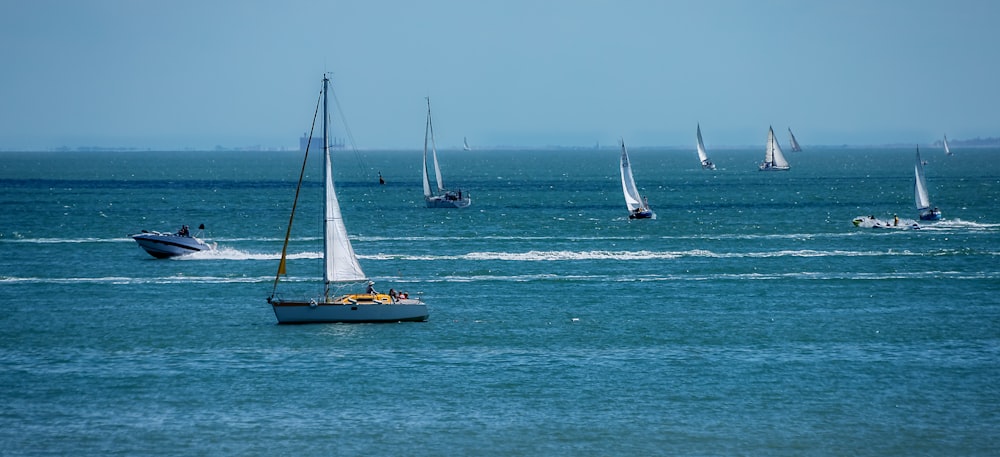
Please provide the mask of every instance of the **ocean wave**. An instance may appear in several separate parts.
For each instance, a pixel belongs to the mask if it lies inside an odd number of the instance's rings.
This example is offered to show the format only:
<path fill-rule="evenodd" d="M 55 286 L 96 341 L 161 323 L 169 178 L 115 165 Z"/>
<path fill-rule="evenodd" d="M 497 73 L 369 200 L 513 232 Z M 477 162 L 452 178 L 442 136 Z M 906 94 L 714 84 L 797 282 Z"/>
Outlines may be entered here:
<path fill-rule="evenodd" d="M 965 272 L 951 271 L 869 272 L 860 273 L 850 272 L 807 272 L 683 274 L 678 273 L 635 275 L 618 274 L 576 275 L 563 275 L 547 273 L 535 274 L 480 274 L 425 277 L 378 277 L 379 281 L 404 284 L 463 283 L 483 283 L 494 282 L 517 283 L 542 282 L 578 283 L 658 282 L 707 281 L 788 280 L 818 281 L 841 280 L 925 280 L 929 279 L 970 280 L 1000 280 L 1000 272 L 994 271 Z M 82 277 L 52 278 L 30 277 L 0 277 L 0 284 L 93 284 L 126 285 L 203 284 L 267 284 L 274 280 L 274 276 L 235 276 L 231 277 L 211 276 L 174 275 L 159 277 L 133 278 L 117 276 L 86 278 Z M 309 276 L 291 276 L 281 278 L 281 283 L 316 283 L 320 278 Z"/>

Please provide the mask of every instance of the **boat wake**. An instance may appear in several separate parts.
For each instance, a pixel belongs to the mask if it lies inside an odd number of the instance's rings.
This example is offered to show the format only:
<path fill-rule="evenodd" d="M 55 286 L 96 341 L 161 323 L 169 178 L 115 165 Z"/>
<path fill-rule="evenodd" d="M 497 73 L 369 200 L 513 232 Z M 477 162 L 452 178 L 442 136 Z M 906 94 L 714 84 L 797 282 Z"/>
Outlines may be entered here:
<path fill-rule="evenodd" d="M 247 260 L 276 260 L 280 258 L 280 253 L 258 253 L 246 251 L 225 247 L 220 247 L 215 249 L 206 251 L 201 251 L 186 255 L 172 258 L 171 260 L 186 261 L 213 260 L 232 260 L 236 261 Z M 322 252 L 303 252 L 301 253 L 292 253 L 287 255 L 287 259 L 317 259 L 322 258 Z"/>

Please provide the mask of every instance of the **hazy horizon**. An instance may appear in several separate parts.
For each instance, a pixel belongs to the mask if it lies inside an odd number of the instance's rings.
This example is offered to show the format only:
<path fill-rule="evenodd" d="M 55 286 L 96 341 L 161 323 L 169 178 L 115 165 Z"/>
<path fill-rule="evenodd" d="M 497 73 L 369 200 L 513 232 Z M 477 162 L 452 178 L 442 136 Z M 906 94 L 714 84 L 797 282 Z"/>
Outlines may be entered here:
<path fill-rule="evenodd" d="M 423 146 L 425 97 L 431 96 L 437 142 L 443 148 L 456 148 L 466 136 L 473 148 L 613 145 L 623 136 L 630 147 L 693 147 L 695 126 L 700 123 L 708 148 L 764 144 L 770 124 L 785 143 L 789 126 L 803 145 L 933 144 L 947 134 L 950 140 L 1000 136 L 998 65 L 992 48 L 1000 39 L 1000 3 L 962 0 L 954 2 L 888 0 L 880 2 L 717 1 L 691 2 L 570 0 L 485 2 L 293 1 L 276 4 L 264 1 L 172 2 L 136 1 L 0 0 L 5 14 L 0 18 L 1 56 L 6 65 L 0 76 L 0 150 L 88 147 L 157 149 L 294 148 L 311 121 L 323 71 L 329 71 L 349 129 L 336 114 L 334 132 L 362 149 L 417 149 Z"/>

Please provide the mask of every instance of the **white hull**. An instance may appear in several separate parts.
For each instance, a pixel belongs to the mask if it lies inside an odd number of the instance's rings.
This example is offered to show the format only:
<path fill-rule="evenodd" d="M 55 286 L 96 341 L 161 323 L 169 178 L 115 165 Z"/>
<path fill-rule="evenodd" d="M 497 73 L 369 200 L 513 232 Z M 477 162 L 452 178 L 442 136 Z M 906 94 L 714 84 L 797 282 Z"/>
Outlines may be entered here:
<path fill-rule="evenodd" d="M 165 234 L 157 232 L 148 232 L 131 236 L 138 244 L 142 248 L 148 253 L 156 258 L 166 258 L 179 256 L 201 251 L 210 250 L 214 248 L 195 237 L 172 234 Z"/>
<path fill-rule="evenodd" d="M 439 196 L 425 197 L 426 206 L 429 208 L 464 208 L 471 205 L 471 198 L 467 197 L 467 196 L 462 199 L 453 198 L 449 198 L 446 196 Z"/>
<path fill-rule="evenodd" d="M 419 322 L 426 321 L 429 315 L 426 304 L 416 299 L 405 299 L 389 304 L 367 303 L 343 303 L 343 300 L 333 299 L 338 303 L 332 303 L 271 300 L 272 307 L 279 324 L 332 323 L 386 323 L 414 321 Z"/>

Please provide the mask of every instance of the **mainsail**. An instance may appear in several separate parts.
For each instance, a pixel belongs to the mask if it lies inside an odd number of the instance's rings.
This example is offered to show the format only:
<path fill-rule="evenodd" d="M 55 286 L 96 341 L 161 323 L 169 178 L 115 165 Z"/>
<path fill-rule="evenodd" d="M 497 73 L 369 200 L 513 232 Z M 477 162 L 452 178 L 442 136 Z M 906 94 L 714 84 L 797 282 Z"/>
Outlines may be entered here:
<path fill-rule="evenodd" d="M 953 155 L 953 154 L 950 150 L 950 149 L 946 135 L 944 135 L 944 136 L 943 142 L 945 154 L 949 156 Z"/>
<path fill-rule="evenodd" d="M 916 154 L 916 161 L 914 166 L 915 178 L 915 184 L 914 188 L 915 192 L 915 206 L 918 211 L 924 211 L 930 209 L 931 205 L 928 192 L 923 169 L 923 164 L 921 160 L 918 147 Z"/>
<path fill-rule="evenodd" d="M 700 122 L 697 126 L 697 152 L 702 165 L 707 168 L 714 168 L 714 166 L 709 159 L 704 145 L 700 128 Z"/>
<path fill-rule="evenodd" d="M 630 211 L 634 211 L 642 206 L 642 200 L 635 183 L 626 148 L 623 140 L 621 140 L 621 151 L 620 170 L 625 201 Z"/>
<path fill-rule="evenodd" d="M 790 138 L 791 151 L 796 152 L 801 152 L 802 150 L 794 135 L 790 129 L 788 127 L 788 131 Z"/>
<path fill-rule="evenodd" d="M 427 107 L 427 114 L 425 132 L 423 180 L 424 193 L 425 197 L 433 196 L 429 180 L 429 175 L 427 167 L 427 158 L 428 144 L 431 148 L 432 158 L 438 192 L 444 192 L 443 180 L 436 153 L 436 145 L 434 137 L 429 97 L 426 97 Z"/>
<path fill-rule="evenodd" d="M 323 126 L 325 189 L 324 246 L 324 263 L 325 269 L 324 282 L 328 285 L 332 282 L 357 282 L 367 279 L 352 248 L 342 216 L 334 185 L 328 130 L 329 119 L 328 114 L 327 97 L 324 96 L 324 117 L 325 121 Z M 324 95 L 328 92 L 329 79 L 324 77 Z"/>

